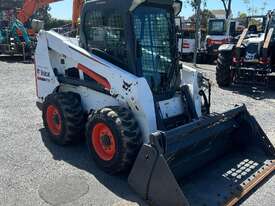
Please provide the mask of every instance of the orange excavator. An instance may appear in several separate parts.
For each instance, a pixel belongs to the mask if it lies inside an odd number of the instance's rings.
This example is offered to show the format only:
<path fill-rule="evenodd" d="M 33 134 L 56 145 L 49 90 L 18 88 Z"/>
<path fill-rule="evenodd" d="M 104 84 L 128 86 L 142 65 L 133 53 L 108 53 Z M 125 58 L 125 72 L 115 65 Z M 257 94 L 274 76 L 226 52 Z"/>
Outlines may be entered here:
<path fill-rule="evenodd" d="M 32 27 L 31 29 L 28 25 L 26 29 L 26 23 L 28 23 L 30 19 L 39 9 L 52 3 L 58 2 L 64 0 L 11 0 L 13 1 L 0 0 L 0 12 L 10 11 L 10 15 L 8 15 L 6 19 L 0 19 L 0 53 L 10 55 L 19 54 L 23 54 L 24 59 L 32 54 L 33 48 L 35 48 L 36 34 L 41 28 L 42 24 L 39 24 L 39 21 L 33 21 Z M 72 30 L 76 30 L 78 19 L 81 13 L 82 7 L 85 1 L 86 0 L 72 0 L 73 2 L 72 26 Z M 30 55 L 25 55 L 27 49 L 29 54 Z M 5 24 L 7 26 L 1 26 Z M 20 8 L 19 10 L 16 8 Z"/>
<path fill-rule="evenodd" d="M 49 4 L 61 1 L 64 1 L 62 0 L 25 0 L 23 6 L 18 13 L 17 18 L 24 24 L 28 21 L 31 16 L 39 9 Z M 80 15 L 83 4 L 85 0 L 73 0 L 73 9 L 72 22 L 72 26 L 75 28 L 77 24 L 78 19 Z"/>

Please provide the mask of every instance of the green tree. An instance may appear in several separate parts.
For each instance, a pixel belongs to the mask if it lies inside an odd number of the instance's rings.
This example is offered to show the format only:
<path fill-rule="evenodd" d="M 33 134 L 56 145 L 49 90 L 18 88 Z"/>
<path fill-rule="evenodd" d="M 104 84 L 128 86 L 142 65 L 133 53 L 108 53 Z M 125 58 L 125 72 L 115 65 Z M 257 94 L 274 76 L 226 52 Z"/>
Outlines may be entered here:
<path fill-rule="evenodd" d="M 248 16 L 246 13 L 242 12 L 243 13 L 239 13 L 238 19 L 241 21 L 246 20 Z"/>
<path fill-rule="evenodd" d="M 50 8 L 48 4 L 47 6 L 45 6 L 37 10 L 34 15 L 33 15 L 31 19 L 37 19 L 43 21 L 44 21 L 45 25 L 47 25 L 51 20 L 51 14 L 50 16 L 49 12 L 51 8 Z"/>
<path fill-rule="evenodd" d="M 241 25 L 245 26 L 247 22 L 247 14 L 245 13 L 240 13 L 238 17 L 238 21 L 239 21 Z"/>
<path fill-rule="evenodd" d="M 51 8 L 49 5 L 48 5 L 41 8 L 33 15 L 32 19 L 38 19 L 44 21 L 44 28 L 45 30 L 49 30 L 53 28 L 56 28 L 61 27 L 65 25 L 72 24 L 72 22 L 71 20 L 67 20 L 57 19 L 52 17 L 49 12 L 50 12 Z"/>
<path fill-rule="evenodd" d="M 239 16 L 239 18 L 246 18 L 247 16 L 247 14 L 245 13 L 240 13 Z"/>
<path fill-rule="evenodd" d="M 216 1 L 221 1 L 224 7 L 224 9 L 226 13 L 226 18 L 228 19 L 232 13 L 232 0 L 218 0 Z M 198 0 L 187 0 L 186 2 L 185 0 L 185 3 L 191 5 L 193 9 L 194 8 L 195 9 L 198 2 Z M 199 0 L 204 6 L 205 7 L 207 7 L 207 1 L 205 0 Z M 245 1 L 251 1 L 249 0 L 242 0 Z"/>
<path fill-rule="evenodd" d="M 65 20 L 53 18 L 51 16 L 49 23 L 48 21 L 46 25 L 45 23 L 45 29 L 48 30 L 52 29 L 53 28 L 57 28 L 67 25 L 71 25 L 72 23 L 72 21 L 70 20 Z"/>
<path fill-rule="evenodd" d="M 183 2 L 186 4 L 191 5 L 192 8 L 195 9 L 198 2 L 198 0 L 187 0 Z M 207 4 L 207 0 L 200 0 L 200 4 L 201 2 L 204 6 L 205 8 Z"/>
<path fill-rule="evenodd" d="M 215 16 L 210 10 L 206 9 L 204 9 L 204 10 L 200 12 L 201 20 L 201 27 L 203 28 L 207 28 L 208 20 L 211 18 L 215 18 Z M 194 15 L 190 17 L 190 20 L 193 22 L 195 22 L 196 15 Z"/>
<path fill-rule="evenodd" d="M 206 0 L 188 0 L 187 3 L 188 3 L 192 6 L 195 11 L 195 32 L 195 42 L 194 55 L 193 62 L 195 66 L 196 64 L 197 59 L 197 55 L 199 44 L 200 39 L 199 35 L 201 24 L 201 5 L 203 1 L 206 5 Z"/>

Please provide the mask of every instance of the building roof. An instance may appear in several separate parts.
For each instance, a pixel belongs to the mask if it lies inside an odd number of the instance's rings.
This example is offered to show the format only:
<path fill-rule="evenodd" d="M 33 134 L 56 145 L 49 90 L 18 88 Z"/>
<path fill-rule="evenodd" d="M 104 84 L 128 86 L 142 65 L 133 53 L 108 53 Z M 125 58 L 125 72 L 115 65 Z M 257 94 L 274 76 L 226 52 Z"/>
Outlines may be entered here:
<path fill-rule="evenodd" d="M 213 14 L 214 15 L 217 17 L 225 17 L 226 13 L 225 10 L 211 10 L 211 11 Z"/>

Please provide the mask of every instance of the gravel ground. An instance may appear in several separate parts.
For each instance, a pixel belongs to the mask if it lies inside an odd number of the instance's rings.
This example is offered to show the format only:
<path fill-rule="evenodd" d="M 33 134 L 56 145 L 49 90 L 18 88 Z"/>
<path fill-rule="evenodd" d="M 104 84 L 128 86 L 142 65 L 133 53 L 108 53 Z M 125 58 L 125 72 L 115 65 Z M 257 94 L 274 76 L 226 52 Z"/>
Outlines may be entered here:
<path fill-rule="evenodd" d="M 146 204 L 135 195 L 127 185 L 126 177 L 112 177 L 101 172 L 94 164 L 88 154 L 84 144 L 65 148 L 56 146 L 48 141 L 42 124 L 41 113 L 35 106 L 35 93 L 34 72 L 33 65 L 13 62 L 6 58 L 0 60 L 0 135 L 2 143 L 0 146 L 0 205 L 6 206 L 17 205 L 48 205 L 48 203 L 55 205 L 78 205 L 109 206 L 145 206 Z M 236 104 L 246 103 L 249 110 L 257 119 L 263 127 L 274 144 L 275 144 L 275 134 L 274 130 L 275 126 L 275 92 L 256 89 L 252 90 L 242 87 L 238 88 L 234 87 L 227 90 L 221 90 L 214 83 L 213 92 L 213 111 L 221 112 L 233 107 Z M 266 184 L 257 189 L 256 192 L 243 202 L 243 205 L 275 205 L 275 177 L 268 179 Z M 205 65 L 200 68 L 208 77 L 214 81 L 214 67 Z M 65 190 L 71 192 L 69 199 L 64 192 Z"/>

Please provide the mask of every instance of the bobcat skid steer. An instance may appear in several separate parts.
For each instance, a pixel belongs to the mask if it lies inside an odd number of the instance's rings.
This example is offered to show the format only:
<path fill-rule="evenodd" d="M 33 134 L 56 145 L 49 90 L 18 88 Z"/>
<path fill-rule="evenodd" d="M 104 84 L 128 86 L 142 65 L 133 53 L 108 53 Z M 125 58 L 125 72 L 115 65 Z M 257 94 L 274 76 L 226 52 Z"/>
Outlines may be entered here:
<path fill-rule="evenodd" d="M 35 57 L 36 63 L 37 105 L 42 110 L 44 124 L 49 137 L 57 144 L 64 145 L 78 141 L 85 134 L 88 149 L 96 164 L 106 172 L 113 174 L 129 171 L 128 183 L 143 198 L 155 206 L 216 205 L 232 205 L 236 203 L 251 190 L 274 171 L 275 149 L 257 122 L 248 112 L 245 106 L 240 106 L 221 114 L 209 112 L 210 103 L 204 78 L 195 70 L 179 63 L 176 44 L 175 17 L 181 10 L 181 2 L 168 0 L 99 0 L 88 1 L 83 5 L 80 29 L 80 37 L 74 39 L 62 36 L 52 31 L 40 31 Z"/>
<path fill-rule="evenodd" d="M 267 16 L 259 16 L 255 17 L 254 22 L 248 28 L 244 30 L 237 43 L 238 44 L 225 44 L 220 47 L 216 70 L 216 78 L 217 82 L 220 87 L 227 87 L 235 83 L 240 84 L 250 84 L 266 86 L 270 86 L 271 81 L 275 73 L 275 36 L 274 32 L 275 24 L 275 11 L 271 11 Z"/>

